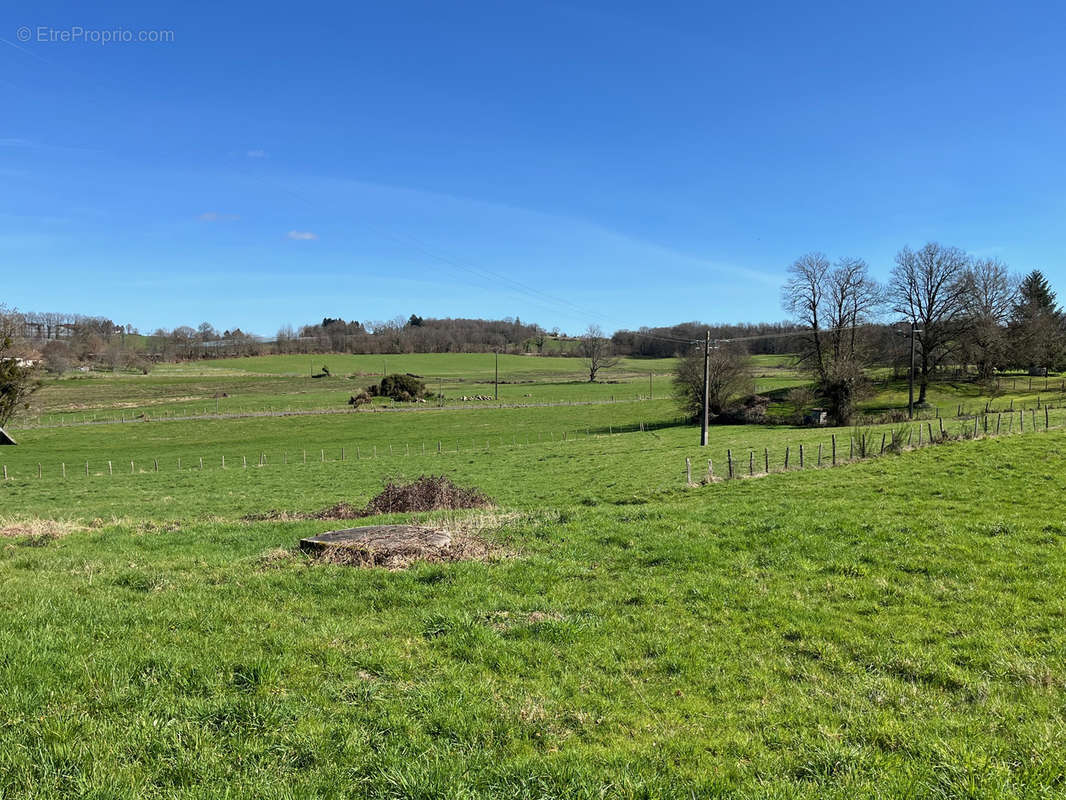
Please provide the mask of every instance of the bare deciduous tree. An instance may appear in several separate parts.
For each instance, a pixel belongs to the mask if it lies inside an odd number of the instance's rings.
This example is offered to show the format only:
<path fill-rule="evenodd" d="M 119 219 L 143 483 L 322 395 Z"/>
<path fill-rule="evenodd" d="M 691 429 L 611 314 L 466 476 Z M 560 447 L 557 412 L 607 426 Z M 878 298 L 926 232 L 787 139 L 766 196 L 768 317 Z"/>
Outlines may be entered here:
<path fill-rule="evenodd" d="M 788 269 L 789 278 L 783 289 L 783 307 L 808 331 L 801 336 L 807 345 L 800 354 L 801 362 L 816 375 L 819 381 L 825 380 L 826 363 L 822 330 L 825 326 L 825 298 L 829 274 L 831 267 L 829 260 L 822 252 L 811 252 L 797 259 Z"/>
<path fill-rule="evenodd" d="M 602 370 L 614 367 L 619 362 L 613 352 L 613 345 L 610 340 L 606 338 L 598 325 L 590 325 L 586 331 L 580 338 L 578 348 L 589 374 L 589 382 L 594 382 L 598 373 Z"/>
<path fill-rule="evenodd" d="M 22 321 L 16 314 L 8 312 L 0 305 L 0 428 L 8 424 L 18 412 L 29 407 L 28 399 L 40 386 L 35 369 L 21 363 L 15 355 L 15 337 Z"/>
<path fill-rule="evenodd" d="M 872 320 L 883 302 L 883 290 L 871 276 L 866 262 L 857 258 L 841 258 L 834 266 L 823 253 L 807 253 L 789 267 L 789 279 L 783 290 L 783 306 L 807 330 L 800 336 L 804 345 L 800 353 L 801 364 L 814 376 L 818 391 L 826 400 L 831 416 L 840 424 L 848 424 L 865 381 L 862 368 L 865 361 L 860 330 Z"/>
<path fill-rule="evenodd" d="M 751 393 L 753 386 L 750 369 L 750 358 L 746 353 L 734 347 L 724 346 L 710 351 L 708 362 L 708 403 L 711 413 L 717 415 L 726 410 L 731 402 L 740 396 Z M 675 396 L 683 412 L 691 419 L 698 419 L 702 416 L 704 385 L 704 359 L 702 347 L 693 347 L 679 363 L 674 379 Z"/>
<path fill-rule="evenodd" d="M 42 349 L 43 360 L 45 368 L 51 373 L 61 376 L 70 368 L 70 349 L 67 343 L 63 341 L 52 340 L 47 342 Z"/>
<path fill-rule="evenodd" d="M 929 378 L 938 365 L 955 350 L 958 340 L 958 333 L 964 310 L 965 276 L 970 264 L 970 257 L 960 249 L 930 242 L 916 252 L 905 246 L 897 255 L 889 286 L 889 295 L 893 310 L 915 325 L 921 332 L 916 335 L 919 351 L 919 404 L 926 401 Z"/>
<path fill-rule="evenodd" d="M 1018 279 L 1011 275 L 1006 265 L 994 259 L 975 261 L 963 276 L 963 291 L 961 299 L 966 326 L 963 342 L 967 363 L 972 360 L 977 367 L 979 377 L 984 379 L 991 378 L 996 368 L 1005 364 L 1008 354 L 1006 327 L 1017 296 Z"/>
<path fill-rule="evenodd" d="M 872 321 L 883 303 L 884 293 L 882 287 L 871 277 L 867 263 L 863 259 L 846 257 L 838 260 L 827 276 L 826 303 L 827 307 L 826 324 L 828 330 L 829 354 L 833 361 L 846 360 L 856 362 L 864 361 L 861 351 L 863 342 L 862 327 Z"/>

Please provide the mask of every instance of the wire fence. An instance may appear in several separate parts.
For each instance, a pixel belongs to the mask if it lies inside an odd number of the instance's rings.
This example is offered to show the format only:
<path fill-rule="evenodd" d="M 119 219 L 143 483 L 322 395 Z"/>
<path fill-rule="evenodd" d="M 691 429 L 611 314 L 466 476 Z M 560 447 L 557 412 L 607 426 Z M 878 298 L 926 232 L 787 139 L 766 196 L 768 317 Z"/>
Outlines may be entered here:
<path fill-rule="evenodd" d="M 783 450 L 777 449 L 772 455 L 769 447 L 758 448 L 726 449 L 723 474 L 716 474 L 713 459 L 708 459 L 706 475 L 694 482 L 691 456 L 684 459 L 684 479 L 687 486 L 702 485 L 722 480 L 765 477 L 776 472 L 831 467 L 958 441 L 991 438 L 1018 433 L 1038 433 L 1066 427 L 1061 424 L 1052 425 L 1051 416 L 1052 406 L 1044 404 L 1040 413 L 1035 409 L 978 413 L 945 423 L 944 417 L 887 427 L 869 428 L 857 427 L 850 436 L 831 434 L 829 442 L 801 443 L 797 446 L 786 444 Z"/>
<path fill-rule="evenodd" d="M 656 431 L 678 427 L 684 420 L 677 419 L 552 431 L 499 436 L 424 439 L 412 442 L 321 446 L 270 452 L 258 449 L 249 453 L 158 457 L 70 459 L 1 465 L 1 480 L 88 478 L 119 475 L 147 475 L 159 473 L 263 468 L 405 459 L 429 459 L 446 455 L 484 456 L 525 447 L 609 439 L 625 434 L 642 433 L 658 438 Z M 826 467 L 959 440 L 1052 430 L 1065 427 L 1062 409 L 1045 403 L 1039 411 L 1035 408 L 977 413 L 952 419 L 942 417 L 899 424 L 836 430 L 806 429 L 810 435 L 821 431 L 822 440 L 761 447 L 727 448 L 716 472 L 713 459 L 708 459 L 706 476 L 696 482 L 764 476 L 776 472 Z M 685 458 L 684 482 L 693 485 L 693 458 Z M 647 446 L 675 451 L 691 448 L 668 441 Z M 619 454 L 616 449 L 593 454 L 607 457 Z M 744 426 L 731 426 L 731 431 L 743 430 Z"/>

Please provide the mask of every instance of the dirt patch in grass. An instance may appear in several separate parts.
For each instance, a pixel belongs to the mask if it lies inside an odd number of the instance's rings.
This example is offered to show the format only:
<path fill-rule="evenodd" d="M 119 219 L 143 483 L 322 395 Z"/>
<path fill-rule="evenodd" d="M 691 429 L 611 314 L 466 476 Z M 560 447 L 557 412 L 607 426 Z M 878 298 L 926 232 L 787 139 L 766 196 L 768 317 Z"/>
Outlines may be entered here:
<path fill-rule="evenodd" d="M 342 501 L 332 506 L 303 516 L 304 519 L 339 520 L 344 520 L 357 519 L 373 515 L 370 513 L 366 513 L 366 509 L 355 506 L 352 504 Z"/>
<path fill-rule="evenodd" d="M 443 510 L 474 509 L 492 507 L 492 501 L 477 488 L 466 488 L 458 486 L 445 476 L 423 476 L 411 483 L 403 484 L 388 482 L 380 494 L 371 500 L 363 511 L 365 516 L 401 512 L 419 512 Z"/>
<path fill-rule="evenodd" d="M 7 538 L 17 540 L 15 543 L 30 546 L 42 546 L 78 531 L 89 530 L 84 526 L 71 521 L 34 518 L 6 518 L 0 517 L 0 539 Z"/>
<path fill-rule="evenodd" d="M 476 488 L 460 487 L 445 476 L 422 476 L 410 483 L 387 482 L 382 491 L 363 508 L 344 501 L 312 513 L 278 511 L 246 516 L 247 521 L 351 520 L 384 514 L 470 509 L 484 509 L 493 507 L 493 501 Z"/>

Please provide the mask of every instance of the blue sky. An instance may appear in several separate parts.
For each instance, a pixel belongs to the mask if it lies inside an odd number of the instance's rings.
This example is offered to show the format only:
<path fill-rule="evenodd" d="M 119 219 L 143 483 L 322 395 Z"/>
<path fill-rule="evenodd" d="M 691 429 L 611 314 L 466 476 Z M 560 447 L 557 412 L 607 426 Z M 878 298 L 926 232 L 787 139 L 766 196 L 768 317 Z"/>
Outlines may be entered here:
<path fill-rule="evenodd" d="M 574 332 L 596 322 L 606 329 L 677 322 L 781 319 L 778 287 L 789 262 L 808 250 L 865 257 L 882 278 L 899 247 L 936 240 L 1004 260 L 1019 272 L 1041 267 L 1066 295 L 1066 4 L 832 3 L 751 4 L 586 2 L 226 4 L 39 2 L 0 12 L 0 300 L 18 308 L 100 314 L 147 329 L 205 322 L 264 333 L 329 315 L 366 321 L 403 315 L 517 317 Z M 94 31 L 171 31 L 169 42 L 84 42 Z M 80 26 L 81 41 L 51 41 Z"/>

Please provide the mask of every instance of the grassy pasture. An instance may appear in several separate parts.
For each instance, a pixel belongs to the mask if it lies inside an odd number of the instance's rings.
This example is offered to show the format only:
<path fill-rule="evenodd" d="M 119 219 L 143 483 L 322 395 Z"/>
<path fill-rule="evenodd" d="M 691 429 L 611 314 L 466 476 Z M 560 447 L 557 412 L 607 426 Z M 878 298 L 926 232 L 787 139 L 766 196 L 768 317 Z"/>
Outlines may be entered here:
<path fill-rule="evenodd" d="M 685 479 L 685 458 L 691 459 L 695 481 L 705 476 L 708 458 L 713 460 L 717 477 L 727 474 L 727 456 L 731 450 L 736 474 L 762 473 L 769 457 L 771 471 L 783 469 L 787 447 L 790 469 L 799 469 L 802 445 L 805 469 L 831 464 L 835 436 L 839 462 L 850 458 L 856 432 L 848 428 L 795 428 L 787 426 L 712 426 L 708 448 L 698 447 L 698 428 L 672 423 L 670 400 L 581 406 L 359 412 L 325 415 L 147 422 L 20 430 L 20 446 L 0 452 L 10 478 L 5 488 L 14 505 L 44 515 L 62 498 L 66 512 L 84 519 L 109 516 L 124 505 L 171 518 L 224 514 L 228 508 L 247 514 L 277 509 L 311 511 L 341 500 L 366 500 L 386 478 L 412 478 L 424 473 L 443 473 L 480 486 L 511 508 L 630 497 L 677 488 Z M 1045 427 L 1045 415 L 1031 410 L 1021 414 L 988 417 L 989 433 L 1015 434 Z M 912 446 L 939 434 L 939 424 L 928 420 L 907 427 Z M 898 425 L 869 426 L 869 446 L 875 453 Z M 953 436 L 972 433 L 973 418 L 945 421 L 945 431 Z M 1066 426 L 1066 409 L 1056 408 L 1046 415 L 1053 429 Z"/>
<path fill-rule="evenodd" d="M 1047 515 L 1066 486 L 1066 434 L 1052 433 L 949 445 L 832 470 L 815 470 L 607 501 L 555 492 L 553 504 L 501 516 L 485 534 L 511 555 L 495 563 L 423 565 L 404 572 L 314 566 L 290 552 L 295 539 L 329 523 L 245 523 L 230 514 L 199 518 L 193 503 L 185 520 L 166 524 L 139 493 L 111 495 L 118 518 L 33 545 L 17 537 L 1 550 L 0 793 L 28 797 L 601 797 L 1037 797 L 1058 793 L 1064 776 L 1066 676 L 1063 583 L 1066 578 L 1066 529 Z M 206 492 L 206 483 L 168 487 L 183 504 Z"/>
<path fill-rule="evenodd" d="M 0 797 L 234 797 L 677 798 L 1052 797 L 1066 791 L 1066 527 L 1055 510 L 1066 484 L 1066 407 L 1035 415 L 1001 417 L 1001 437 L 956 442 L 821 470 L 816 467 L 818 444 L 828 465 L 832 435 L 844 460 L 853 429 L 712 427 L 710 448 L 697 447 L 698 429 L 674 424 L 674 402 L 658 398 L 574 406 L 433 409 L 18 429 L 19 447 L 0 449 L 9 477 L 0 490 Z M 276 510 L 313 511 L 343 499 L 361 505 L 389 478 L 410 478 L 440 472 L 496 498 L 495 511 L 418 515 L 481 531 L 500 556 L 484 563 L 422 564 L 398 573 L 312 564 L 293 547 L 298 538 L 338 527 L 329 521 L 247 521 L 247 515 Z M 65 380 L 48 392 L 88 385 L 84 413 L 179 396 L 193 386 L 240 385 L 251 398 L 306 385 L 310 403 L 331 401 L 332 388 L 314 396 L 308 377 L 239 370 L 221 361 L 222 372 Z M 1027 383 L 992 399 L 962 383 L 937 385 L 944 406 L 1034 402 Z M 739 474 L 761 469 L 767 448 L 775 471 L 767 477 L 685 487 L 685 457 L 699 480 L 712 457 L 719 476 L 732 449 Z M 766 381 L 803 380 L 784 359 L 756 364 Z M 971 428 L 973 420 L 946 419 L 949 434 Z M 895 425 L 870 429 L 874 449 Z M 640 377 L 605 389 L 638 391 Z M 788 445 L 791 470 L 779 472 Z"/>
<path fill-rule="evenodd" d="M 21 423 L 50 425 L 126 419 L 145 415 L 153 419 L 198 416 L 344 409 L 350 395 L 379 377 L 375 374 L 345 370 L 383 368 L 378 356 L 318 356 L 309 364 L 305 356 L 264 357 L 159 365 L 150 375 L 93 373 L 48 380 L 44 389 L 34 397 L 34 409 Z M 505 405 L 532 405 L 664 399 L 671 395 L 674 359 L 642 360 L 628 359 L 590 384 L 578 358 L 501 356 L 499 403 Z M 431 391 L 444 393 L 446 406 L 484 405 L 486 401 L 461 400 L 477 396 L 494 397 L 492 354 L 427 354 L 390 357 L 393 370 L 438 377 L 427 381 Z M 756 356 L 752 358 L 754 384 L 757 392 L 774 394 L 810 382 L 789 356 Z M 1062 402 L 1062 378 L 1036 379 L 1031 389 L 1026 378 L 1007 378 L 994 399 L 1032 405 L 1039 399 Z M 949 416 L 960 402 L 970 409 L 983 404 L 988 389 L 966 381 L 933 383 L 928 400 Z M 866 412 L 877 413 L 906 406 L 906 381 L 880 380 L 875 394 L 861 403 Z M 311 379 L 310 367 L 318 368 L 329 363 L 335 377 Z M 772 408 L 785 412 L 785 405 L 779 401 Z M 390 406 L 389 401 L 377 400 L 377 407 Z"/>
<path fill-rule="evenodd" d="M 165 417 L 269 411 L 343 409 L 350 395 L 378 379 L 387 359 L 389 372 L 410 372 L 424 376 L 431 391 L 445 394 L 446 404 L 463 405 L 462 396 L 495 396 L 493 356 L 489 354 L 427 354 L 388 357 L 339 355 L 317 356 L 310 363 L 305 356 L 278 356 L 160 365 L 149 375 L 92 373 L 73 375 L 51 381 L 36 397 L 30 420 L 56 424 L 138 416 Z M 499 403 L 515 405 L 664 398 L 670 394 L 674 359 L 645 360 L 627 359 L 611 370 L 602 373 L 599 382 L 589 383 L 579 358 L 500 356 Z M 313 379 L 310 372 L 328 364 L 334 377 Z"/>
<path fill-rule="evenodd" d="M 348 354 L 262 356 L 195 362 L 178 365 L 166 365 L 163 369 L 190 374 L 200 374 L 219 369 L 234 373 L 304 376 L 319 372 L 324 364 L 335 375 L 381 376 L 385 372 L 419 374 L 429 379 L 438 377 L 492 382 L 495 372 L 496 356 L 491 353 L 431 353 L 374 355 Z M 500 376 L 524 379 L 551 376 L 587 377 L 580 358 L 547 356 L 499 354 Z M 675 359 L 644 359 L 622 358 L 612 372 L 627 374 L 633 372 L 646 374 L 651 363 L 656 371 L 665 372 L 671 370 Z"/>

